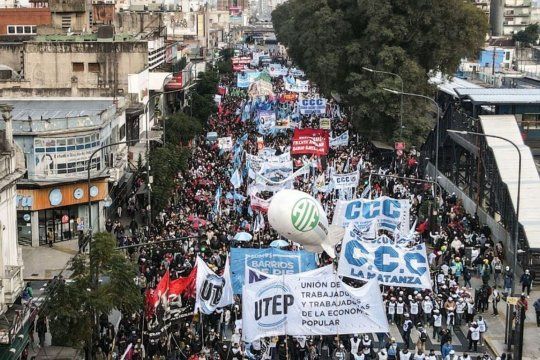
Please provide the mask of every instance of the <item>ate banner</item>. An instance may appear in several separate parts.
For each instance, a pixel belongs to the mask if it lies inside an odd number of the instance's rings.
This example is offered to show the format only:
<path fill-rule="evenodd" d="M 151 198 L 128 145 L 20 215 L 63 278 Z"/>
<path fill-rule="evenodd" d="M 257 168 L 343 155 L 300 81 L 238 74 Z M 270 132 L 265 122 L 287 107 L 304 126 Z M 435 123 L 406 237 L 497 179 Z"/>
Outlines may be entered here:
<path fill-rule="evenodd" d="M 353 288 L 343 283 L 333 269 L 333 264 L 324 268 L 298 274 L 277 276 L 262 281 L 246 284 L 243 289 L 242 298 L 243 302 L 242 315 L 242 333 L 244 341 L 251 342 L 259 338 L 283 335 L 301 336 L 306 335 L 324 335 L 370 333 L 385 333 L 389 331 L 388 323 L 382 301 L 379 286 L 376 281 L 370 281 L 360 288 Z"/>
<path fill-rule="evenodd" d="M 319 129 L 311 129 L 295 129 L 293 136 L 291 154 L 296 155 L 311 154 L 321 156 L 327 155 L 329 148 L 329 134 L 327 130 Z"/>

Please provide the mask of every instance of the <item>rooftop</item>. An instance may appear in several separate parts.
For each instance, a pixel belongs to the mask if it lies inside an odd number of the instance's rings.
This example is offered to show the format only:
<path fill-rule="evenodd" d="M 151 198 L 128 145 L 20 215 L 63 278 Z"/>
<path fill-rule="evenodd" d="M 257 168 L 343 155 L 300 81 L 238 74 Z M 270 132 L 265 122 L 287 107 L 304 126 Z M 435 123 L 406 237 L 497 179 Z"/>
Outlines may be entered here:
<path fill-rule="evenodd" d="M 437 74 L 429 79 L 429 82 L 435 85 L 442 91 L 452 96 L 457 97 L 458 95 L 454 89 L 473 88 L 482 88 L 482 86 L 478 85 L 466 80 L 456 77 L 448 78 L 444 77 L 441 73 L 437 73 Z"/>
<path fill-rule="evenodd" d="M 52 35 L 47 35 L 37 36 L 31 41 L 36 42 L 98 42 L 135 42 L 140 40 L 131 35 L 127 34 L 117 34 L 110 38 L 98 38 L 97 34 L 71 35 L 59 35 L 56 34 Z"/>
<path fill-rule="evenodd" d="M 480 104 L 540 104 L 540 89 L 529 89 L 507 88 L 454 88 L 455 91 L 460 98 L 469 98 L 473 103 Z"/>
<path fill-rule="evenodd" d="M 113 98 L 38 98 L 28 99 L 6 98 L 0 98 L 0 104 L 7 104 L 13 106 L 12 116 L 14 120 L 27 120 L 32 119 L 36 120 L 43 119 L 62 119 L 86 116 L 93 117 L 100 114 L 115 105 Z"/>

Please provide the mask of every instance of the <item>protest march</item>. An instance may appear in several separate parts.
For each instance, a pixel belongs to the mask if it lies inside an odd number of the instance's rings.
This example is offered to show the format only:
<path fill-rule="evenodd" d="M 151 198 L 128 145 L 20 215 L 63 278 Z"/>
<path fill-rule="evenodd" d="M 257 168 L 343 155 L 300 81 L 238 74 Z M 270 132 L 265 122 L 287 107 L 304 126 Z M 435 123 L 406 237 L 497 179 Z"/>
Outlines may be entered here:
<path fill-rule="evenodd" d="M 119 359 L 280 359 L 401 359 L 493 359 L 486 352 L 485 337 L 489 332 L 489 320 L 514 280 L 513 268 L 500 266 L 504 250 L 474 214 L 467 214 L 456 194 L 436 193 L 431 183 L 414 181 L 425 177 L 420 168 L 417 150 L 395 153 L 390 157 L 380 157 L 374 145 L 357 134 L 337 100 L 320 94 L 303 72 L 288 65 L 281 53 L 269 54 L 255 48 L 244 48 L 241 56 L 233 58 L 234 76 L 221 75 L 218 111 L 207 120 L 206 131 L 217 133 L 217 141 L 201 136 L 192 143 L 192 156 L 186 171 L 178 174 L 177 192 L 148 228 L 135 232 L 113 229 L 120 244 L 146 242 L 154 245 L 129 250 L 129 256 L 137 260 L 144 311 L 123 315 L 115 339 Z M 265 55 L 273 59 L 270 64 L 260 65 L 255 59 Z M 157 243 L 171 238 L 179 241 Z"/>

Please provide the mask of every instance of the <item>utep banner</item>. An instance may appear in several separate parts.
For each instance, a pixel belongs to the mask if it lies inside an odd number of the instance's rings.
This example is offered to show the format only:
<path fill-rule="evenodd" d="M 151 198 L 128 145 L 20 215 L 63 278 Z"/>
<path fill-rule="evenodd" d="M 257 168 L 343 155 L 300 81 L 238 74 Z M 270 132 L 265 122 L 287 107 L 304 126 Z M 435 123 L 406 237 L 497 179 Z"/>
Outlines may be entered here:
<path fill-rule="evenodd" d="M 384 235 L 373 240 L 366 240 L 361 238 L 355 224 L 351 224 L 347 229 L 344 238 L 338 268 L 338 274 L 355 279 L 366 281 L 375 278 L 382 285 L 431 289 L 431 283 L 425 243 L 409 248 L 394 244 L 393 240 Z"/>
<path fill-rule="evenodd" d="M 352 223 L 358 224 L 363 228 L 368 228 L 372 222 L 376 221 L 379 228 L 384 230 L 395 231 L 397 230 L 404 234 L 409 233 L 410 209 L 410 202 L 406 199 L 395 199 L 385 196 L 373 200 L 367 199 L 357 199 L 348 201 L 338 200 L 336 205 L 332 224 L 345 228 Z"/>
<path fill-rule="evenodd" d="M 349 134 L 348 130 L 334 138 L 330 139 L 330 147 L 333 148 L 337 148 L 343 146 L 348 146 L 349 138 Z"/>
<path fill-rule="evenodd" d="M 231 271 L 233 288 L 234 294 L 241 294 L 244 281 L 245 270 L 246 266 L 265 273 L 276 275 L 289 274 L 293 274 L 317 268 L 316 259 L 315 254 L 305 251 L 288 251 L 271 248 L 264 249 L 242 248 L 231 248 L 230 254 L 231 262 Z"/>
<path fill-rule="evenodd" d="M 357 172 L 352 172 L 354 173 L 342 174 L 333 174 L 332 176 L 332 180 L 334 187 L 334 189 L 339 190 L 349 188 L 354 188 L 358 186 L 359 180 L 359 173 Z"/>
<path fill-rule="evenodd" d="M 298 107 L 299 111 L 302 115 L 306 115 L 315 114 L 321 115 L 326 113 L 326 99 L 322 98 L 315 98 L 311 99 L 307 98 L 300 98 L 298 102 Z"/>
<path fill-rule="evenodd" d="M 257 282 L 268 279 L 274 279 L 279 278 L 284 276 L 282 275 L 272 275 L 246 266 L 245 273 L 244 286 Z M 323 276 L 328 272 L 328 267 L 322 267 L 308 272 L 312 276 Z"/>
<path fill-rule="evenodd" d="M 298 154 L 311 154 L 321 156 L 327 154 L 329 149 L 329 135 L 328 131 L 320 129 L 295 129 L 294 132 L 292 142 L 291 154 L 295 155 Z"/>
<path fill-rule="evenodd" d="M 259 338 L 283 335 L 301 336 L 306 335 L 324 335 L 389 332 L 389 328 L 381 299 L 381 293 L 377 281 L 371 281 L 360 288 L 353 288 L 343 283 L 333 271 L 333 265 L 328 265 L 321 271 L 310 272 L 282 276 L 246 285 L 243 290 L 242 297 L 243 306 L 242 315 L 243 341 L 251 342 Z"/>

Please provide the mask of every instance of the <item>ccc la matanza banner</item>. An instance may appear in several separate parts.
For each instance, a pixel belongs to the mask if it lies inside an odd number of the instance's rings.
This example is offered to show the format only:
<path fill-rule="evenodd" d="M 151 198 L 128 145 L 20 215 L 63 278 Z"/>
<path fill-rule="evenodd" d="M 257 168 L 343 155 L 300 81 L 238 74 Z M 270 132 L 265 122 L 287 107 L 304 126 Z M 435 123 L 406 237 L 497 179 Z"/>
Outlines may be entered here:
<path fill-rule="evenodd" d="M 383 285 L 431 289 L 431 282 L 425 244 L 408 247 L 397 244 L 391 239 L 384 235 L 374 239 L 366 239 L 362 237 L 362 228 L 357 224 L 350 224 L 346 230 L 342 245 L 338 269 L 338 274 L 354 279 L 367 281 L 373 279 Z"/>
<path fill-rule="evenodd" d="M 245 285 L 243 289 L 243 304 L 242 315 L 243 337 L 245 341 L 250 342 L 262 337 L 285 335 L 299 336 L 304 335 L 323 335 L 389 332 L 387 320 L 381 299 L 381 293 L 377 281 L 370 281 L 360 288 L 353 288 L 343 283 L 333 271 L 333 265 L 328 265 L 323 272 L 317 270 L 290 275 L 285 275 Z"/>

